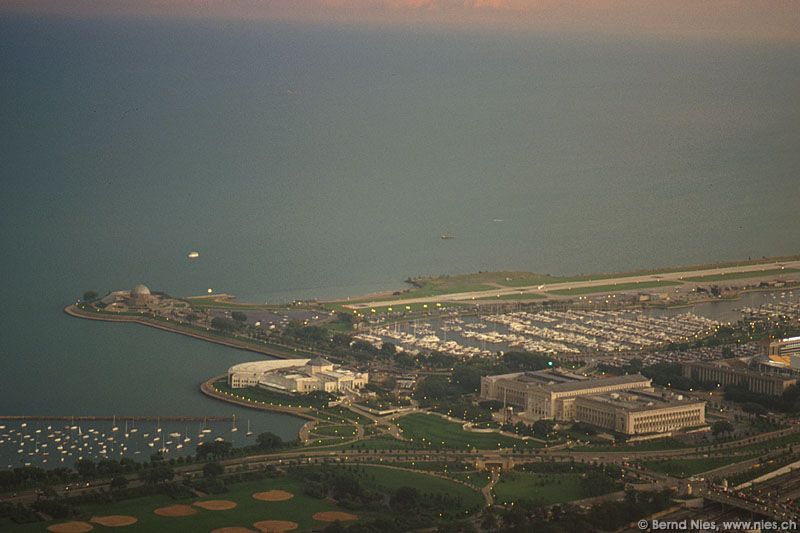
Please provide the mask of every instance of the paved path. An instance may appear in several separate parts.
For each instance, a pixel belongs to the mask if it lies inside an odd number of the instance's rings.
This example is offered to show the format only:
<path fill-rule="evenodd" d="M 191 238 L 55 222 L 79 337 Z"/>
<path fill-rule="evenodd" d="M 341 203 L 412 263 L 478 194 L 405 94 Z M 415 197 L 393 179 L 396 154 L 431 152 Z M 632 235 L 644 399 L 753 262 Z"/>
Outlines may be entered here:
<path fill-rule="evenodd" d="M 484 497 L 487 507 L 493 506 L 494 502 L 494 497 L 492 492 L 493 488 L 500 479 L 500 471 L 492 469 L 491 476 L 488 484 L 481 489 L 481 491 Z"/>

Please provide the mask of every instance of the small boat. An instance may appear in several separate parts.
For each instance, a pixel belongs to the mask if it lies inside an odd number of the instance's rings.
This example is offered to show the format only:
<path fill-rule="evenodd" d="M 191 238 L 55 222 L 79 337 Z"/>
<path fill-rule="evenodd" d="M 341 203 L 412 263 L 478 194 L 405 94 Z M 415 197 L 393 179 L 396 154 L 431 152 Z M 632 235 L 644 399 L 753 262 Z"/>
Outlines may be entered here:
<path fill-rule="evenodd" d="M 187 258 L 190 259 L 194 259 L 199 258 L 200 254 L 196 251 L 192 251 L 187 254 Z"/>
<path fill-rule="evenodd" d="M 442 234 L 441 237 L 442 240 L 451 240 L 456 238 L 454 235 L 450 234 Z"/>
<path fill-rule="evenodd" d="M 239 430 L 238 429 L 236 426 L 236 419 L 234 414 L 232 420 L 232 425 L 231 432 L 235 432 Z"/>
<path fill-rule="evenodd" d="M 245 433 L 246 437 L 249 437 L 253 435 L 253 433 L 250 429 L 250 422 L 248 418 L 247 425 L 247 432 Z"/>

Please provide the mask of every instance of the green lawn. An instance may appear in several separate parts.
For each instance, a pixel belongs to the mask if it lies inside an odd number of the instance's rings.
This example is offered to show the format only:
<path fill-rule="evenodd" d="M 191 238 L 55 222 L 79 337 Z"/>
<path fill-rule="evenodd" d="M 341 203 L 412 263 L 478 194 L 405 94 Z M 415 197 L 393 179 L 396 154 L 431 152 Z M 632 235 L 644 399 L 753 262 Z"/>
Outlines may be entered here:
<path fill-rule="evenodd" d="M 784 274 L 795 273 L 800 272 L 798 269 L 787 268 L 785 269 L 773 269 L 745 272 L 737 272 L 733 273 L 691 277 L 684 278 L 684 281 L 697 282 L 704 282 L 723 281 L 737 279 L 773 276 Z"/>
<path fill-rule="evenodd" d="M 484 297 L 476 299 L 476 301 L 497 301 L 520 300 L 543 299 L 546 297 L 544 295 L 536 293 L 517 293 L 515 294 L 506 294 L 497 296 L 489 297 Z"/>
<path fill-rule="evenodd" d="M 231 389 L 224 378 L 214 383 L 214 388 L 221 392 L 240 399 L 269 404 L 290 407 L 299 407 L 311 409 L 315 408 L 319 409 L 327 406 L 327 401 L 316 400 L 303 396 L 298 396 L 286 395 L 255 387 Z"/>
<path fill-rule="evenodd" d="M 461 511 L 477 506 L 481 507 L 485 503 L 481 494 L 463 485 L 444 479 L 419 472 L 413 472 L 375 465 L 364 465 L 349 468 L 357 473 L 366 474 L 361 476 L 361 482 L 385 489 L 394 490 L 401 487 L 415 487 L 420 493 L 441 494 L 460 498 L 463 503 Z"/>
<path fill-rule="evenodd" d="M 336 437 L 342 437 L 340 436 L 351 437 L 356 434 L 356 429 L 354 426 L 340 425 L 333 425 L 319 426 L 320 425 L 313 427 L 312 433 L 316 435 Z"/>
<path fill-rule="evenodd" d="M 740 452 L 747 452 L 752 451 L 757 453 L 793 444 L 800 443 L 800 433 L 793 433 L 788 435 L 787 435 L 759 443 L 745 445 L 735 448 L 735 451 Z"/>
<path fill-rule="evenodd" d="M 425 448 L 444 448 L 463 449 L 467 448 L 490 449 L 517 447 L 539 447 L 539 444 L 529 440 L 525 441 L 492 433 L 475 433 L 463 431 L 461 424 L 448 421 L 434 415 L 415 413 L 398 419 L 398 424 L 403 431 L 403 436 L 409 439 Z"/>
<path fill-rule="evenodd" d="M 303 486 L 301 482 L 290 478 L 278 478 L 235 484 L 227 493 L 205 498 L 196 498 L 184 500 L 175 500 L 163 495 L 151 496 L 122 501 L 114 504 L 90 505 L 79 507 L 88 515 L 129 515 L 137 517 L 139 521 L 133 525 L 121 529 L 127 532 L 208 532 L 216 528 L 230 526 L 239 526 L 252 528 L 252 523 L 263 520 L 286 520 L 297 522 L 301 529 L 325 526 L 322 522 L 315 521 L 312 517 L 314 513 L 322 511 L 340 510 L 333 504 L 303 495 Z M 199 509 L 197 514 L 186 517 L 163 517 L 153 514 L 154 509 L 178 503 L 188 504 L 207 499 L 223 499 L 235 501 L 238 505 L 235 509 L 224 511 L 211 511 Z M 295 495 L 293 499 L 282 502 L 266 502 L 254 500 L 251 495 L 255 492 L 264 491 L 273 489 L 287 490 Z M 17 532 L 45 532 L 47 526 L 60 521 L 4 527 L 2 531 Z M 112 530 L 95 524 L 95 531 Z"/>
<path fill-rule="evenodd" d="M 625 283 L 586 287 L 580 287 L 569 289 L 546 291 L 550 294 L 562 295 L 567 296 L 597 293 L 612 293 L 630 290 L 634 290 L 661 287 L 681 285 L 679 282 L 667 281 L 649 281 L 637 283 Z"/>
<path fill-rule="evenodd" d="M 580 485 L 581 474 L 541 474 L 515 471 L 502 474 L 499 481 L 494 488 L 497 503 L 506 504 L 523 500 L 533 501 L 541 505 L 547 505 L 557 503 L 563 503 L 584 498 Z"/>
<path fill-rule="evenodd" d="M 343 444 L 334 446 L 326 447 L 326 449 L 333 450 L 347 450 L 354 449 L 356 454 L 358 450 L 395 450 L 418 449 L 422 447 L 414 443 L 397 440 L 390 437 L 377 437 Z"/>
<path fill-rule="evenodd" d="M 446 473 L 449 477 L 469 483 L 479 487 L 485 487 L 489 482 L 491 477 L 489 473 L 476 471 L 458 471 L 452 470 Z"/>
<path fill-rule="evenodd" d="M 675 477 L 688 477 L 705 472 L 731 464 L 738 463 L 755 457 L 757 455 L 748 455 L 746 456 L 734 456 L 714 457 L 695 459 L 684 459 L 649 461 L 645 461 L 641 462 L 642 466 L 648 469 Z"/>

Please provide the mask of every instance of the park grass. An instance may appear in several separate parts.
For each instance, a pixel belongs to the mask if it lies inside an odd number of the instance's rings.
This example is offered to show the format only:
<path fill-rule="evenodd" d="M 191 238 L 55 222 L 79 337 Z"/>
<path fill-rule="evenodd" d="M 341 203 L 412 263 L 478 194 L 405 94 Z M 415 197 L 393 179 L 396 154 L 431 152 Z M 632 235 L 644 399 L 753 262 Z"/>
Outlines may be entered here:
<path fill-rule="evenodd" d="M 362 440 L 354 441 L 325 447 L 326 450 L 353 450 L 353 453 L 357 453 L 362 450 L 376 450 L 374 451 L 395 450 L 422 449 L 422 447 L 416 443 L 398 440 L 387 436 L 380 436 L 372 438 L 366 438 Z M 317 445 L 305 446 L 305 448 L 312 448 Z"/>
<path fill-rule="evenodd" d="M 318 437 L 312 434 L 308 443 L 307 447 L 327 447 L 333 445 L 337 445 L 342 443 L 342 441 L 353 442 L 352 437 L 348 437 L 344 436 L 340 437 Z"/>
<path fill-rule="evenodd" d="M 351 425 L 318 425 L 313 428 L 312 433 L 316 436 L 343 437 L 353 437 L 356 433 L 356 428 Z"/>
<path fill-rule="evenodd" d="M 413 289 L 406 294 L 424 296 L 422 290 L 430 287 L 434 287 L 441 291 L 447 290 L 451 292 L 465 292 L 457 289 L 475 284 L 494 285 L 500 285 L 506 287 L 521 287 L 546 284 L 598 280 L 609 280 L 634 276 L 663 274 L 687 271 L 709 270 L 719 268 L 747 266 L 800 259 L 800 255 L 789 257 L 775 257 L 752 260 L 723 262 L 697 265 L 688 265 L 612 273 L 602 273 L 571 275 L 552 275 L 532 272 L 510 271 L 484 272 L 436 277 L 418 278 L 414 281 L 422 285 L 422 289 Z"/>
<path fill-rule="evenodd" d="M 597 293 L 613 293 L 625 291 L 661 287 L 674 286 L 681 285 L 681 282 L 659 280 L 661 281 L 650 281 L 635 283 L 625 283 L 586 287 L 579 287 L 568 289 L 546 291 L 550 294 L 568 296 Z"/>
<path fill-rule="evenodd" d="M 640 464 L 647 469 L 675 477 L 679 477 L 683 478 L 699 474 L 725 466 L 745 461 L 757 456 L 758 455 L 744 455 L 742 456 L 733 456 L 713 457 L 693 459 L 674 459 L 650 461 L 642 461 Z"/>
<path fill-rule="evenodd" d="M 476 491 L 453 481 L 429 475 L 423 472 L 416 472 L 377 465 L 361 465 L 354 467 L 348 467 L 348 470 L 359 474 L 365 484 L 386 490 L 393 491 L 401 487 L 414 487 L 421 493 L 445 495 L 460 498 L 463 506 L 457 510 L 462 512 L 475 507 L 481 507 L 484 502 L 482 495 Z"/>
<path fill-rule="evenodd" d="M 451 471 L 446 472 L 446 476 L 480 487 L 485 487 L 490 481 L 491 477 L 490 473 L 478 471 Z"/>
<path fill-rule="evenodd" d="M 499 482 L 493 488 L 497 503 L 505 505 L 521 501 L 532 501 L 540 505 L 548 505 L 558 503 L 564 503 L 584 498 L 580 485 L 581 474 L 542 474 L 526 472 L 509 472 L 501 475 Z"/>
<path fill-rule="evenodd" d="M 285 306 L 239 302 L 221 301 L 215 300 L 211 298 L 195 297 L 184 299 L 194 309 L 198 309 L 202 310 L 209 309 L 217 309 L 247 311 L 247 310 L 254 311 L 254 310 L 267 311 L 283 312 L 291 310 Z"/>
<path fill-rule="evenodd" d="M 262 402 L 266 404 L 279 406 L 312 409 L 319 409 L 323 408 L 327 405 L 327 401 L 315 400 L 305 397 L 286 395 L 254 387 L 232 389 L 227 383 L 226 379 L 221 379 L 213 383 L 214 388 L 218 391 L 238 399 L 254 402 Z"/>
<path fill-rule="evenodd" d="M 730 449 L 738 452 L 749 452 L 760 453 L 782 447 L 795 444 L 800 443 L 800 433 L 790 433 L 792 434 L 786 435 L 762 442 L 744 445 Z"/>
<path fill-rule="evenodd" d="M 484 302 L 491 301 L 524 300 L 541 299 L 547 298 L 543 295 L 538 293 L 518 293 L 516 294 L 509 294 L 499 295 L 491 297 L 487 297 L 477 298 L 476 301 L 480 301 Z"/>
<path fill-rule="evenodd" d="M 751 278 L 773 276 L 800 272 L 800 269 L 787 268 L 785 269 L 774 269 L 745 272 L 738 272 L 732 273 L 690 277 L 684 278 L 684 281 L 697 282 L 704 282 L 725 281 L 729 280 Z"/>
<path fill-rule="evenodd" d="M 440 449 L 463 449 L 467 448 L 488 449 L 509 448 L 513 447 L 522 448 L 540 447 L 535 441 L 518 439 L 494 433 L 475 433 L 464 431 L 461 424 L 445 420 L 438 416 L 420 413 L 415 413 L 403 417 L 396 422 L 403 431 L 403 436 L 425 448 Z"/>
<path fill-rule="evenodd" d="M 303 482 L 286 477 L 234 484 L 225 493 L 203 498 L 193 498 L 182 500 L 175 500 L 165 495 L 156 495 L 109 503 L 77 506 L 85 515 L 131 515 L 138 519 L 138 523 L 121 529 L 127 532 L 145 532 L 160 533 L 166 531 L 210 531 L 216 528 L 230 526 L 252 527 L 253 523 L 262 520 L 286 520 L 298 522 L 300 530 L 321 527 L 326 524 L 313 520 L 312 515 L 317 512 L 343 510 L 330 503 L 303 494 Z M 205 499 L 223 499 L 235 501 L 238 505 L 235 509 L 224 511 L 210 511 L 199 509 L 196 515 L 178 518 L 157 516 L 153 512 L 155 508 L 180 503 L 186 504 Z M 279 502 L 265 502 L 252 499 L 252 493 L 274 489 L 291 491 L 295 496 L 290 500 Z M 45 532 L 47 526 L 64 520 L 12 526 L 1 530 L 12 532 Z M 106 531 L 104 526 L 95 525 L 95 531 Z"/>
<path fill-rule="evenodd" d="M 339 405 L 333 407 L 329 407 L 317 411 L 313 414 L 319 418 L 325 420 L 344 423 L 349 422 L 353 422 L 365 426 L 375 425 L 373 420 Z"/>

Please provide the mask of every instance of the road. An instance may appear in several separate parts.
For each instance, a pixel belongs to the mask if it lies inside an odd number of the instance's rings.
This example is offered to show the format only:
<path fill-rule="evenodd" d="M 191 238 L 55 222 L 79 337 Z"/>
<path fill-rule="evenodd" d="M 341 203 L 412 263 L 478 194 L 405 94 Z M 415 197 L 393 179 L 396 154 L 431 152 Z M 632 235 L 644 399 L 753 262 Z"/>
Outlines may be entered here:
<path fill-rule="evenodd" d="M 505 288 L 494 288 L 486 290 L 455 293 L 414 298 L 388 300 L 346 304 L 348 308 L 355 309 L 441 302 L 442 301 L 468 301 L 483 298 L 510 295 L 516 295 L 520 293 L 543 293 L 551 291 L 576 289 L 605 286 L 617 284 L 642 283 L 658 281 L 670 281 L 683 282 L 684 278 L 763 271 L 779 269 L 800 269 L 800 260 L 799 260 L 716 268 L 654 274 L 646 274 L 623 277 L 568 282 Z"/>

